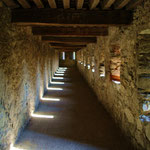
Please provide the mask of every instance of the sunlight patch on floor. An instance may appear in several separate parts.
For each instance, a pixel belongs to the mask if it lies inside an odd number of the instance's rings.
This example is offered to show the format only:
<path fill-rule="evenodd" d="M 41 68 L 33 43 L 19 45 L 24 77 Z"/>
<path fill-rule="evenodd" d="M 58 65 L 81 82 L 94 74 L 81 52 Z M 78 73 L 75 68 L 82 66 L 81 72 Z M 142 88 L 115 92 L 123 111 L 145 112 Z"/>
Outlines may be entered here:
<path fill-rule="evenodd" d="M 51 90 L 62 91 L 63 89 L 62 88 L 58 88 L 48 87 L 47 90 Z"/>
<path fill-rule="evenodd" d="M 60 101 L 60 99 L 54 98 L 46 98 L 42 97 L 41 100 L 44 101 Z"/>
<path fill-rule="evenodd" d="M 64 76 L 64 74 L 58 74 L 56 73 L 53 75 L 58 76 Z"/>
<path fill-rule="evenodd" d="M 53 79 L 65 79 L 62 77 L 53 77 Z"/>
<path fill-rule="evenodd" d="M 55 82 L 51 81 L 50 83 L 52 84 L 63 85 L 66 83 L 62 82 Z"/>
<path fill-rule="evenodd" d="M 32 117 L 39 118 L 46 118 L 51 119 L 55 117 L 52 115 L 46 115 L 34 114 L 35 113 L 31 114 Z"/>
<path fill-rule="evenodd" d="M 66 72 L 62 71 L 56 71 L 56 73 L 60 74 L 64 74 Z"/>

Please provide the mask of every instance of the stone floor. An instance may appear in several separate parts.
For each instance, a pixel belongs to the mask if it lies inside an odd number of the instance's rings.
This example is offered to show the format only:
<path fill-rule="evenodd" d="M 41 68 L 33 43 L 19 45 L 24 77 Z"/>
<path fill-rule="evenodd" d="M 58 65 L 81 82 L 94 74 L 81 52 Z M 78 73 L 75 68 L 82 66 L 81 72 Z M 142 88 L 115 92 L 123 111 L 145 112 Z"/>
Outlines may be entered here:
<path fill-rule="evenodd" d="M 54 76 L 57 77 L 64 77 L 64 79 L 53 79 L 53 82 L 57 82 L 49 86 L 50 89 L 45 93 L 44 98 L 54 98 L 58 101 L 51 101 L 41 100 L 38 110 L 35 113 L 27 127 L 21 135 L 18 141 L 14 147 L 18 150 L 79 150 L 133 150 L 130 145 L 125 139 L 122 135 L 120 131 L 115 125 L 113 121 L 109 115 L 102 106 L 93 92 L 89 87 L 80 74 L 76 68 L 69 68 L 65 72 L 64 76 Z M 44 115 L 50 115 L 51 118 L 40 118 Z M 59 82 L 64 82 L 63 86 Z M 59 88 L 54 90 L 53 88 Z"/>

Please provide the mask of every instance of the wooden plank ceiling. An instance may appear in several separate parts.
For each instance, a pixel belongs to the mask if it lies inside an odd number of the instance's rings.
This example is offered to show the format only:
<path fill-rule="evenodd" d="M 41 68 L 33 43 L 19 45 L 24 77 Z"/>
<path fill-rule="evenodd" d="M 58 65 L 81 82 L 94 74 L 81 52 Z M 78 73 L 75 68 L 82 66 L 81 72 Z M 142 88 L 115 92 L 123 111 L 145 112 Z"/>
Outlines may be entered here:
<path fill-rule="evenodd" d="M 82 48 L 86 47 L 87 44 L 92 43 L 96 43 L 96 36 L 108 36 L 108 27 L 113 25 L 114 26 L 123 26 L 131 24 L 133 16 L 132 15 L 133 10 L 141 3 L 144 1 L 142 0 L 2 0 L 3 4 L 8 7 L 12 9 L 12 23 L 22 26 L 31 26 L 33 35 L 37 36 L 41 36 L 42 41 L 50 43 L 51 47 L 57 50 L 64 51 L 76 51 Z"/>

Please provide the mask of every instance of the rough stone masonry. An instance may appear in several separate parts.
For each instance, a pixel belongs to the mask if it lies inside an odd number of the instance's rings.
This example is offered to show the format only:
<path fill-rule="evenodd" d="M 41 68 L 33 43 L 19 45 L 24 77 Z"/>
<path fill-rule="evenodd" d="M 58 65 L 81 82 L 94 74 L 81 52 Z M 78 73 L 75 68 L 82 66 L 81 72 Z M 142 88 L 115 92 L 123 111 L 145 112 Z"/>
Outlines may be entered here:
<path fill-rule="evenodd" d="M 95 92 L 100 101 L 105 107 L 125 134 L 132 142 L 137 149 L 144 150 L 150 150 L 150 110 L 149 106 L 150 80 L 149 56 L 150 50 L 150 0 L 144 0 L 142 4 L 135 10 L 134 15 L 134 20 L 132 24 L 128 26 L 124 27 L 109 27 L 109 36 L 103 37 L 97 37 L 97 44 L 90 44 L 85 48 L 77 52 L 77 65 L 80 71 L 88 82 Z M 115 58 L 115 64 L 114 61 L 114 57 L 112 57 L 112 52 L 111 50 L 114 45 L 120 47 L 120 56 Z M 118 77 L 119 81 L 118 80 L 114 81 L 111 77 L 112 69 Z M 94 56 L 94 69 L 92 72 L 93 60 Z M 118 67 L 121 70 L 117 70 Z M 105 69 L 105 75 L 103 74 Z"/>
<path fill-rule="evenodd" d="M 5 8 L 0 8 L 0 69 L 0 149 L 5 150 L 9 149 L 9 145 L 13 144 L 28 121 L 32 112 L 33 112 L 38 105 L 40 97 L 43 96 L 44 91 L 46 88 L 49 81 L 49 77 L 51 77 L 58 67 L 58 53 L 53 50 L 55 49 L 50 48 L 48 44 L 42 43 L 39 37 L 34 37 L 31 33 L 31 29 L 28 27 L 19 27 L 11 24 L 10 21 L 11 17 L 9 9 Z"/>

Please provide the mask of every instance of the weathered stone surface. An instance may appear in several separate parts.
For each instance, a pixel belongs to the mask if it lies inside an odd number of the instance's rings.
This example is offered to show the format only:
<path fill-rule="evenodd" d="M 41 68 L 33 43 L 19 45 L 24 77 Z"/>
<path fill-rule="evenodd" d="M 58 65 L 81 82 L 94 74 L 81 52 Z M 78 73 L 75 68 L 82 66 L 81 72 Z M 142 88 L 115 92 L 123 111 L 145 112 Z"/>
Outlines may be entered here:
<path fill-rule="evenodd" d="M 130 123 L 134 124 L 134 117 L 131 112 L 127 107 L 126 109 L 124 109 L 125 116 L 127 117 L 127 121 Z"/>
<path fill-rule="evenodd" d="M 136 131 L 135 134 L 136 141 L 141 145 L 143 146 L 141 147 L 144 147 L 144 143 L 142 135 L 139 131 Z"/>
<path fill-rule="evenodd" d="M 87 48 L 85 48 L 77 52 L 77 60 L 83 60 L 83 55 L 89 59 L 94 55 L 95 59 L 95 72 L 93 73 L 91 69 L 86 69 L 81 63 L 77 63 L 78 68 L 85 78 L 89 84 L 94 90 L 99 99 L 104 106 L 107 110 L 112 116 L 116 122 L 122 129 L 123 132 L 128 136 L 130 136 L 131 140 L 137 149 L 144 150 L 149 150 L 150 144 L 143 131 L 145 124 L 140 122 L 139 117 L 142 111 L 142 104 L 143 99 L 139 93 L 144 92 L 150 92 L 149 88 L 148 90 L 140 89 L 142 91 L 138 93 L 138 89 L 141 88 L 149 87 L 149 79 L 141 77 L 141 82 L 138 77 L 142 74 L 149 74 L 150 65 L 146 62 L 150 60 L 149 53 L 150 53 L 149 44 L 149 35 L 140 35 L 141 32 L 150 29 L 150 0 L 144 0 L 142 4 L 136 9 L 134 15 L 134 19 L 132 25 L 119 27 L 109 27 L 109 35 L 106 37 L 97 37 L 97 44 L 88 44 Z M 110 76 L 111 72 L 111 68 L 115 71 L 116 64 L 111 65 L 111 61 L 112 57 L 111 48 L 112 45 L 116 45 L 120 46 L 120 60 L 117 64 L 121 63 L 120 70 L 120 79 L 121 83 L 119 84 L 112 82 Z M 105 69 L 105 77 L 100 77 L 99 67 L 102 61 L 104 59 Z M 138 57 L 139 54 L 143 56 Z M 104 54 L 102 59 L 102 54 Z"/>
<path fill-rule="evenodd" d="M 150 124 L 148 124 L 145 126 L 145 130 L 146 136 L 150 142 Z"/>
<path fill-rule="evenodd" d="M 58 67 L 58 53 L 51 49 L 48 44 L 44 44 L 41 42 L 39 37 L 34 37 L 31 33 L 31 29 L 28 27 L 20 27 L 10 24 L 10 10 L 4 8 L 0 8 L 0 55 L 0 90 L 0 150 L 8 150 L 10 144 L 13 144 L 16 140 L 19 134 L 22 130 L 30 118 L 31 114 L 35 110 L 39 103 L 39 101 L 48 83 L 50 75 L 54 73 Z"/>
<path fill-rule="evenodd" d="M 142 124 L 140 120 L 141 119 L 138 119 L 136 120 L 137 124 L 137 129 L 141 131 L 142 131 L 143 127 L 142 128 Z"/>
<path fill-rule="evenodd" d="M 150 78 L 146 77 L 148 78 L 144 77 L 146 78 L 139 78 L 139 80 L 138 84 L 139 88 L 146 89 L 150 89 L 150 83 L 149 85 L 150 81 Z"/>

